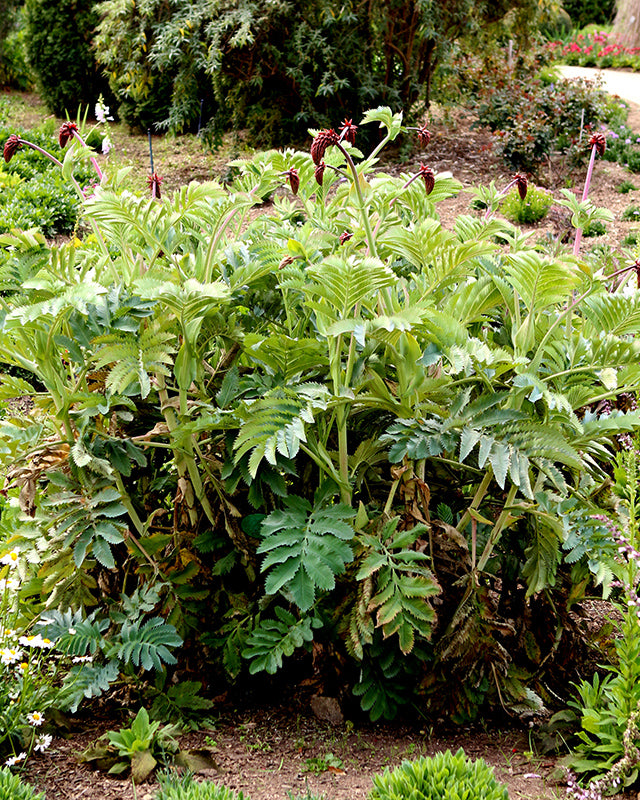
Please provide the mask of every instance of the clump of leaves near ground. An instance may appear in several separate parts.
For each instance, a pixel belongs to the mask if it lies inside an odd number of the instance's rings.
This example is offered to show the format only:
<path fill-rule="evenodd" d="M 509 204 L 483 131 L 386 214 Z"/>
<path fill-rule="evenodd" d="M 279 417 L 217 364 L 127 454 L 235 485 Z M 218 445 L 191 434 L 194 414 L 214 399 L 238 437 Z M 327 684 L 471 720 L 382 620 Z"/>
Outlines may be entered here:
<path fill-rule="evenodd" d="M 191 184 L 170 196 L 142 197 L 130 191 L 125 173 L 108 174 L 82 208 L 89 236 L 51 247 L 31 233 L 3 235 L 0 274 L 4 319 L 0 334 L 1 398 L 30 397 L 34 411 L 16 415 L 7 402 L 0 455 L 8 492 L 17 495 L 23 514 L 6 528 L 7 547 L 18 548 L 27 562 L 25 593 L 44 604 L 43 620 L 67 643 L 68 628 L 84 631 L 83 657 L 97 656 L 89 697 L 122 680 L 162 708 L 187 709 L 198 688 L 192 683 L 172 695 L 170 671 L 201 661 L 217 681 L 246 682 L 252 675 L 310 666 L 314 647 L 325 646 L 327 674 L 351 689 L 371 718 L 391 717 L 407 702 L 461 721 L 475 718 L 485 707 L 542 708 L 545 677 L 556 693 L 576 678 L 578 635 L 568 612 L 593 586 L 610 586 L 609 553 L 589 520 L 621 436 L 640 428 L 639 412 L 616 399 L 634 392 L 640 373 L 637 297 L 617 295 L 598 261 L 538 252 L 507 220 L 461 215 L 449 231 L 438 220 L 438 204 L 462 189 L 458 182 L 423 163 L 400 175 L 377 167 L 379 153 L 401 136 L 427 147 L 430 134 L 384 106 L 315 134 L 311 151 L 272 150 L 234 163 L 235 184 Z M 598 211 L 569 192 L 564 198 L 581 228 Z M 379 143 L 365 155 L 358 147 L 361 126 L 373 128 Z M 249 214 L 267 195 L 274 198 L 267 214 Z"/>
<path fill-rule="evenodd" d="M 36 790 L 28 784 L 22 782 L 18 775 L 13 774 L 8 768 L 2 767 L 0 770 L 0 800 L 44 800 L 45 794 L 36 792 Z"/>
<path fill-rule="evenodd" d="M 114 775 L 130 772 L 132 781 L 136 785 L 146 781 L 159 763 L 166 764 L 172 762 L 179 748 L 175 736 L 178 731 L 178 726 L 161 726 L 160 722 L 150 720 L 146 709 L 141 708 L 129 727 L 124 727 L 117 731 L 109 731 L 82 753 L 80 760 L 94 764 Z"/>
<path fill-rule="evenodd" d="M 501 213 L 512 222 L 519 224 L 533 224 L 545 218 L 553 202 L 553 197 L 551 193 L 538 187 L 529 185 L 525 198 L 521 198 L 517 189 L 513 189 L 505 197 L 500 206 Z"/>
<path fill-rule="evenodd" d="M 209 781 L 197 782 L 190 775 L 180 778 L 169 773 L 159 773 L 160 790 L 157 796 L 157 800 L 249 800 L 248 796 L 240 792 L 233 791 L 224 786 Z"/>
<path fill-rule="evenodd" d="M 454 756 L 449 750 L 431 757 L 423 757 L 414 761 L 405 761 L 391 772 L 387 767 L 384 772 L 373 776 L 373 788 L 369 796 L 370 800 L 394 800 L 407 797 L 423 800 L 465 799 L 472 800 L 508 800 L 508 789 L 496 780 L 492 769 L 483 759 L 469 760 L 461 748 Z"/>

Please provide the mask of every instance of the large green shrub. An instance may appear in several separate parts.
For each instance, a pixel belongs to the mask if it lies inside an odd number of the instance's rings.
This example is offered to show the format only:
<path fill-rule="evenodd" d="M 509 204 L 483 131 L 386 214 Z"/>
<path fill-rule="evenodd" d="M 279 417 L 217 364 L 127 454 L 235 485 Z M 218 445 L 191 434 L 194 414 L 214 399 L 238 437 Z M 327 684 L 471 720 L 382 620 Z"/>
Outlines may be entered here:
<path fill-rule="evenodd" d="M 508 789 L 496 780 L 492 768 L 482 759 L 471 761 L 467 759 L 463 750 L 459 749 L 454 756 L 449 750 L 431 757 L 423 757 L 414 761 L 405 761 L 391 772 L 387 767 L 382 774 L 372 776 L 374 787 L 369 796 L 370 800 L 400 800 L 407 797 L 413 800 L 509 800 Z"/>
<path fill-rule="evenodd" d="M 210 134 L 228 128 L 248 128 L 255 142 L 278 144 L 306 135 L 307 127 L 335 125 L 342 117 L 357 118 L 365 108 L 383 102 L 397 108 L 420 111 L 428 100 L 433 69 L 454 39 L 467 33 L 477 40 L 478 31 L 502 20 L 509 11 L 538 8 L 529 0 L 512 3 L 476 3 L 464 0 L 447 3 L 407 0 L 341 3 L 336 0 L 312 0 L 304 4 L 267 0 L 221 4 L 207 0 L 155 0 L 139 5 L 124 0 L 104 0 L 97 42 L 98 59 L 108 72 L 123 115 L 130 124 L 160 124 L 177 131 L 196 124 L 202 114 Z M 526 25 L 518 23 L 518 33 Z"/>
<path fill-rule="evenodd" d="M 357 121 L 385 136 L 376 151 L 360 161 L 350 127 L 317 136 L 311 152 L 274 150 L 231 165 L 239 171 L 233 187 L 195 183 L 159 200 L 129 192 L 123 172 L 106 178 L 83 210 L 92 236 L 45 249 L 21 234 L 2 236 L 0 362 L 33 373 L 33 381 L 1 376 L 0 397 L 32 396 L 34 416 L 11 416 L 1 426 L 0 466 L 23 482 L 23 501 L 33 512 L 16 521 L 10 541 L 37 570 L 23 594 L 47 597 L 50 639 L 65 639 L 78 656 L 97 656 L 81 690 L 89 696 L 103 692 L 123 670 L 164 669 L 167 644 L 180 639 L 216 680 L 248 680 L 248 673 L 274 674 L 290 661 L 303 670 L 315 643 L 325 645 L 331 680 L 350 686 L 372 718 L 393 717 L 401 703 L 419 703 L 425 712 L 469 720 L 487 705 L 540 706 L 539 679 L 556 692 L 577 678 L 574 639 L 556 633 L 590 582 L 607 582 L 602 543 L 590 522 L 618 434 L 640 428 L 636 410 L 604 415 L 591 411 L 640 379 L 637 299 L 613 293 L 598 264 L 535 248 L 505 220 L 460 216 L 448 230 L 438 221 L 438 203 L 462 189 L 459 183 L 424 166 L 408 175 L 374 169 L 383 145 L 413 132 L 386 106 Z M 584 227 L 595 211 L 570 193 L 574 218 Z M 81 619 L 90 605 L 108 606 L 111 618 Z M 249 214 L 265 195 L 274 198 L 268 213 Z"/>
<path fill-rule="evenodd" d="M 81 104 L 93 105 L 100 95 L 108 91 L 108 84 L 97 67 L 91 41 L 99 18 L 92 0 L 26 0 L 26 45 L 29 62 L 36 75 L 41 96 L 50 111 L 59 116 L 64 116 L 66 111 L 74 115 Z"/>
<path fill-rule="evenodd" d="M 615 13 L 615 0 L 562 0 L 562 5 L 565 11 L 569 14 L 573 27 L 580 28 L 590 24 L 605 25 L 612 23 Z"/>
<path fill-rule="evenodd" d="M 26 61 L 25 44 L 26 34 L 24 26 L 24 7 L 16 8 L 14 0 L 0 0 L 0 85 L 24 90 L 31 86 L 32 80 Z"/>
<path fill-rule="evenodd" d="M 8 768 L 4 767 L 0 769 L 0 800 L 45 800 L 44 793 L 38 793 L 29 785 L 22 782 L 18 775 L 13 774 Z"/>

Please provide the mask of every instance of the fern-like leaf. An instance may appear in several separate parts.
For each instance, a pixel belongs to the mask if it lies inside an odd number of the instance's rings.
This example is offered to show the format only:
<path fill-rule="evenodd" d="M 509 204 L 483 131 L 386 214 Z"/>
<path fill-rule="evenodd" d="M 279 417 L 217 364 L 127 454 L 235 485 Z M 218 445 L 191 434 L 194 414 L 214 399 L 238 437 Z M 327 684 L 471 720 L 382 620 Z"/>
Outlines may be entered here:
<path fill-rule="evenodd" d="M 335 587 L 335 576 L 342 574 L 353 557 L 350 541 L 355 537 L 350 522 L 354 515 L 353 509 L 343 504 L 324 508 L 313 508 L 309 502 L 301 498 L 292 496 L 284 499 L 285 508 L 271 513 L 262 523 L 263 541 L 258 549 L 258 553 L 266 553 L 261 569 L 268 573 L 265 588 L 268 595 L 283 591 L 291 595 L 293 600 L 302 611 L 308 610 L 314 603 L 316 591 L 330 591 Z"/>
<path fill-rule="evenodd" d="M 292 655 L 294 651 L 313 640 L 313 628 L 318 628 L 322 624 L 314 617 L 303 617 L 298 620 L 291 613 L 280 607 L 275 607 L 276 619 L 261 620 L 258 626 L 252 632 L 242 653 L 243 657 L 251 660 L 249 670 L 251 675 L 264 670 L 269 674 L 274 674 L 281 668 L 283 657 Z"/>

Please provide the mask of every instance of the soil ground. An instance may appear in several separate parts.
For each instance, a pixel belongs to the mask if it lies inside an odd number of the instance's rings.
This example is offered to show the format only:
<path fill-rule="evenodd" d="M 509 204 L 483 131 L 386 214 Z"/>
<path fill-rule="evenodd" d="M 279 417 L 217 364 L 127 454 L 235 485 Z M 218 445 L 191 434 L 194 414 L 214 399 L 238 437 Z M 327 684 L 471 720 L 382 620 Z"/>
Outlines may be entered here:
<path fill-rule="evenodd" d="M 366 798 L 372 787 L 371 776 L 388 768 L 392 769 L 403 761 L 449 749 L 455 752 L 462 746 L 470 759 L 483 758 L 494 767 L 496 777 L 508 787 L 511 800 L 551 800 L 564 794 L 564 786 L 550 777 L 555 765 L 555 758 L 539 757 L 532 753 L 529 732 L 522 728 L 449 728 L 428 723 L 411 727 L 387 724 L 358 724 L 321 722 L 309 709 L 298 711 L 279 706 L 257 708 L 246 712 L 225 711 L 213 729 L 185 735 L 180 741 L 183 748 L 210 748 L 218 768 L 203 769 L 196 777 L 222 784 L 235 791 L 241 791 L 252 800 L 286 800 L 290 797 L 306 800 L 307 791 L 327 800 L 357 800 Z M 82 732 L 67 739 L 56 736 L 50 749 L 28 762 L 24 777 L 39 789 L 46 789 L 46 800 L 135 800 L 130 780 L 109 777 L 77 761 L 78 754 L 108 728 L 120 726 L 114 720 L 95 723 L 85 720 Z M 137 786 L 137 800 L 152 800 L 157 785 L 150 783 Z"/>
<path fill-rule="evenodd" d="M 513 727 L 446 728 L 441 722 L 425 721 L 412 727 L 395 724 L 369 724 L 322 721 L 300 700 L 289 703 L 284 698 L 278 706 L 256 705 L 249 711 L 222 706 L 213 709 L 217 720 L 214 729 L 186 734 L 181 740 L 181 747 L 211 747 L 218 767 L 203 773 L 203 777 L 244 792 L 253 800 L 283 800 L 305 796 L 306 790 L 331 800 L 355 800 L 366 797 L 371 787 L 371 775 L 387 767 L 393 768 L 405 758 L 463 747 L 469 757 L 482 757 L 495 767 L 497 777 L 508 786 L 511 799 L 549 800 L 563 796 L 566 789 L 552 777 L 556 759 L 534 754 L 529 728 L 515 723 Z M 67 738 L 55 734 L 51 749 L 29 761 L 22 776 L 47 793 L 47 800 L 135 800 L 130 781 L 108 777 L 77 761 L 78 753 L 107 730 L 123 726 L 122 718 L 100 719 L 84 716 L 78 720 L 78 731 Z M 434 136 L 426 153 L 397 167 L 386 165 L 385 169 L 409 171 L 421 159 L 437 171 L 453 173 L 466 189 L 495 180 L 499 187 L 510 180 L 510 173 L 495 154 L 490 132 L 473 127 L 471 114 L 436 114 L 430 127 Z M 204 151 L 195 137 L 153 137 L 156 170 L 164 177 L 163 191 L 170 191 L 191 180 L 206 180 L 223 177 L 228 160 L 246 153 L 241 137 L 229 139 L 216 155 Z M 634 176 L 615 163 L 597 161 L 590 196 L 595 204 L 607 207 L 616 215 L 605 236 L 586 241 L 606 245 L 620 254 L 620 242 L 638 225 L 620 220 L 623 211 L 631 202 L 640 203 L 640 188 L 623 195 L 615 190 L 626 179 L 640 187 L 640 176 Z M 148 137 L 132 137 L 118 124 L 110 132 L 116 151 L 108 158 L 114 166 L 130 165 L 132 185 L 145 191 L 148 171 Z M 40 123 L 46 114 L 35 95 L 12 96 L 12 109 L 17 110 L 15 122 L 27 128 Z M 459 213 L 468 213 L 472 195 L 467 190 L 437 207 L 444 226 L 451 225 Z M 558 171 L 552 162 L 541 174 L 540 182 L 555 191 L 568 182 L 576 192 L 581 191 L 584 169 L 562 178 L 558 186 Z M 565 223 L 560 216 L 527 229 L 536 238 L 556 238 L 563 234 Z M 632 105 L 629 123 L 640 135 L 640 105 Z M 138 787 L 137 800 L 151 800 L 155 787 L 145 784 Z"/>

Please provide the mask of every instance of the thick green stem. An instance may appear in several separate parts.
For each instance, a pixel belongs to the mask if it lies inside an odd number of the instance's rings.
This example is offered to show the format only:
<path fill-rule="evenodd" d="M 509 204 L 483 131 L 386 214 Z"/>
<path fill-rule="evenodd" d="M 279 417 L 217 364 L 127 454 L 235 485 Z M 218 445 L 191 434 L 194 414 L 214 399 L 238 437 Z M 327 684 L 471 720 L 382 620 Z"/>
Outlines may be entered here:
<path fill-rule="evenodd" d="M 512 484 L 509 491 L 502 510 L 491 532 L 477 566 L 479 572 L 483 570 L 492 554 L 493 550 L 509 520 L 511 507 L 515 499 L 517 492 L 517 486 Z"/>
<path fill-rule="evenodd" d="M 361 217 L 367 240 L 369 252 L 373 257 L 377 257 L 377 252 L 372 232 L 360 183 L 360 176 L 353 160 L 345 148 L 339 142 L 337 146 L 345 157 L 348 166 L 352 174 L 354 185 L 358 199 L 359 207 L 361 213 Z"/>
<path fill-rule="evenodd" d="M 457 528 L 462 532 L 471 519 L 472 519 L 471 510 L 477 510 L 478 509 L 488 490 L 488 488 L 493 477 L 493 472 L 491 467 L 488 467 L 481 482 L 477 488 L 471 503 L 458 523 Z"/>

